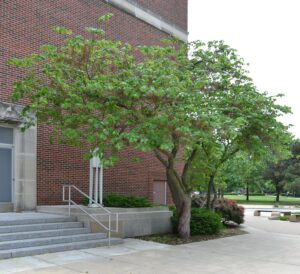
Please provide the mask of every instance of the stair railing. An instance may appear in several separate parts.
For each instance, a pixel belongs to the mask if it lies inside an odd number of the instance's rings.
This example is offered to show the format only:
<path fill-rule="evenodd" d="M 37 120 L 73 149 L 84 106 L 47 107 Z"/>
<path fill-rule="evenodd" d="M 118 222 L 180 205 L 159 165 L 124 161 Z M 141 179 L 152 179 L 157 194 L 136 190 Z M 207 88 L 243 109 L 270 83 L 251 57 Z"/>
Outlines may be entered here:
<path fill-rule="evenodd" d="M 119 215 L 118 213 L 114 213 L 110 211 L 102 205 L 89 196 L 74 185 L 69 184 L 65 184 L 64 186 L 63 184 L 63 202 L 67 202 L 68 204 L 68 214 L 70 217 L 71 213 L 71 205 L 73 205 L 79 209 L 87 215 L 92 219 L 99 225 L 107 231 L 108 237 L 108 244 L 110 247 L 111 241 L 111 232 L 118 232 L 119 222 Z M 101 209 L 106 212 L 101 214 L 98 213 L 94 215 L 103 215 L 108 216 L 108 226 L 105 225 L 92 214 L 90 213 L 80 205 L 75 202 L 72 198 L 72 189 L 79 193 L 95 204 L 97 208 L 101 208 Z M 116 228 L 114 231 L 111 227 L 111 216 L 115 214 L 116 216 Z M 66 198 L 66 194 L 67 192 L 67 196 Z"/>

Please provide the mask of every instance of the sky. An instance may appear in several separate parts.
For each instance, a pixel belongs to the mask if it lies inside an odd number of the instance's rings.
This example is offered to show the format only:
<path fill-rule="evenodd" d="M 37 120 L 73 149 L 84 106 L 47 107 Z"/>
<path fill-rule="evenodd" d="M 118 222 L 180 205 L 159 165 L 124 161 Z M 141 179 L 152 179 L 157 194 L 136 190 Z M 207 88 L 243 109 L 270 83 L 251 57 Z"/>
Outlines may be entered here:
<path fill-rule="evenodd" d="M 240 56 L 244 58 L 246 62 L 250 64 L 248 68 L 256 86 L 262 91 L 268 91 L 271 96 L 280 93 L 286 95 L 278 101 L 280 104 L 289 105 L 294 113 L 281 118 L 281 121 L 286 124 L 294 124 L 290 131 L 298 138 L 300 138 L 300 56 L 300 0 L 189 0 L 189 41 L 200 40 L 206 42 L 210 40 L 223 40 L 233 48 L 237 49 Z"/>

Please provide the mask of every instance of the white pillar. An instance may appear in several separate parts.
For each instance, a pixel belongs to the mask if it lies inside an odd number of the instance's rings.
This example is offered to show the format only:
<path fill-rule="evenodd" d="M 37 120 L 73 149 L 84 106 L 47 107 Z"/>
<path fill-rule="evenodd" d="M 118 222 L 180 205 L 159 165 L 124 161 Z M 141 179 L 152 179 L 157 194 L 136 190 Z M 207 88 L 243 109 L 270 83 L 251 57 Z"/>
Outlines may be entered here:
<path fill-rule="evenodd" d="M 100 158 L 98 156 L 94 156 L 90 161 L 90 169 L 89 192 L 89 196 L 95 200 L 97 202 L 99 201 L 100 204 L 102 204 L 103 198 L 103 167 L 101 164 Z M 91 199 L 89 205 L 93 207 Z"/>
<path fill-rule="evenodd" d="M 99 203 L 98 202 L 98 196 L 99 192 L 98 194 L 99 184 L 99 169 L 98 160 L 96 163 L 95 170 L 96 174 L 95 175 L 95 199 L 94 197 L 95 202 Z"/>
<path fill-rule="evenodd" d="M 93 205 L 92 204 L 93 191 L 94 179 L 93 172 L 94 174 L 93 169 L 93 161 L 94 160 L 90 159 L 90 165 L 89 180 L 89 198 L 90 196 L 89 202 L 89 206 Z"/>
<path fill-rule="evenodd" d="M 99 190 L 100 204 L 103 204 L 103 167 L 100 161 L 100 183 Z"/>

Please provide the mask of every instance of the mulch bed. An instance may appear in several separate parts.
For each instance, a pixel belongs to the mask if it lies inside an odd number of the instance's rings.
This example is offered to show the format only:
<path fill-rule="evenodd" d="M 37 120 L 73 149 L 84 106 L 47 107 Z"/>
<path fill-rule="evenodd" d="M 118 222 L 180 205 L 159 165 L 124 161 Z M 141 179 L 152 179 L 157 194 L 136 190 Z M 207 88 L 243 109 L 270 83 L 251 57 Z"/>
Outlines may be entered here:
<path fill-rule="evenodd" d="M 204 241 L 234 236 L 247 234 L 249 233 L 239 228 L 225 228 L 227 229 L 222 229 L 221 232 L 215 235 L 202 235 L 192 236 L 188 239 L 186 240 L 178 237 L 178 235 L 174 234 L 160 234 L 143 236 L 135 237 L 138 239 L 156 242 L 164 244 L 173 245 L 187 244 L 188 243 Z"/>

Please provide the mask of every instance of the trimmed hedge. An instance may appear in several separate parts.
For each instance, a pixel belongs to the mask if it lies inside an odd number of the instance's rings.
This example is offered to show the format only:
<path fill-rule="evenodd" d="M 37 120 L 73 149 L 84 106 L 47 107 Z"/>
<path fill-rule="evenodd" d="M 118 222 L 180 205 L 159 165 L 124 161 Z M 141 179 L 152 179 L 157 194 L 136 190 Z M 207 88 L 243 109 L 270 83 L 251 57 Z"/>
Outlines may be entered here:
<path fill-rule="evenodd" d="M 148 207 L 152 207 L 151 203 L 147 198 L 135 196 L 130 196 L 113 193 L 109 194 L 104 195 L 103 200 L 103 205 L 106 207 L 110 207 L 129 208 L 135 208 Z M 85 199 L 84 202 L 85 205 L 88 205 L 89 202 L 88 199 Z"/>
<path fill-rule="evenodd" d="M 152 207 L 151 203 L 148 199 L 144 197 L 132 196 L 122 195 L 114 193 L 112 194 L 108 194 L 104 196 L 103 201 L 104 206 L 109 207 L 133 208 L 146 207 Z"/>
<path fill-rule="evenodd" d="M 210 235 L 219 233 L 222 228 L 223 227 L 222 222 L 220 215 L 209 210 L 201 208 L 192 208 L 191 211 L 191 219 L 190 224 L 191 234 L 192 236 L 197 235 Z M 170 207 L 170 208 L 173 212 L 172 221 L 174 232 L 175 233 L 177 233 L 178 221 L 178 217 L 176 209 L 174 206 Z"/>

